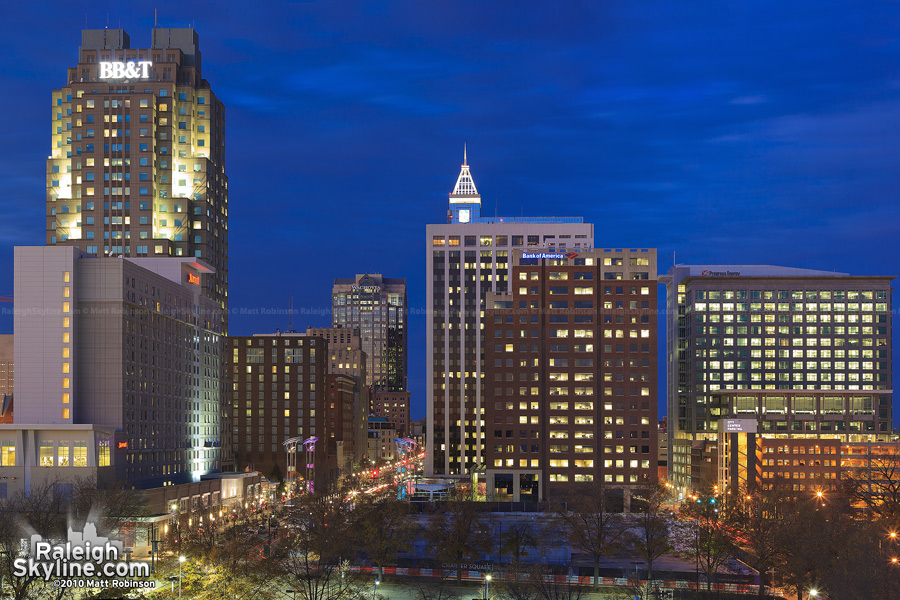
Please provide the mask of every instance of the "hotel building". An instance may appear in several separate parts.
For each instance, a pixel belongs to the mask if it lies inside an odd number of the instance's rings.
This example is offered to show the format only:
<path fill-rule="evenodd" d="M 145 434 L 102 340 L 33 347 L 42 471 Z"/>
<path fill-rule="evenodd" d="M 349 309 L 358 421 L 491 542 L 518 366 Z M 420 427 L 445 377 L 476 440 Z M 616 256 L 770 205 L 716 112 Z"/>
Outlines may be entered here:
<path fill-rule="evenodd" d="M 512 267 L 510 253 L 519 249 L 576 252 L 593 247 L 593 226 L 576 217 L 481 217 L 481 200 L 465 157 L 459 175 L 450 197 L 446 223 L 426 225 L 427 287 L 427 433 L 425 475 L 462 476 L 485 464 L 485 407 L 483 366 L 486 353 L 484 331 L 485 297 L 490 292 L 508 292 Z"/>
<path fill-rule="evenodd" d="M 402 278 L 386 278 L 379 274 L 360 274 L 352 278 L 335 278 L 333 289 L 332 323 L 334 328 L 341 328 L 348 332 L 357 330 L 366 359 L 366 378 L 364 385 L 381 390 L 396 392 L 406 391 L 407 363 L 407 305 L 406 280 Z"/>
<path fill-rule="evenodd" d="M 657 480 L 657 361 L 656 252 L 652 249 L 583 249 L 566 253 L 511 250 L 512 280 L 508 293 L 488 293 L 485 320 L 485 426 L 488 499 L 503 501 L 543 501 L 572 484 L 594 481 L 625 489 Z"/>
<path fill-rule="evenodd" d="M 292 333 L 246 335 L 229 337 L 230 353 L 229 371 L 232 378 L 232 408 L 233 444 L 237 470 L 249 468 L 269 477 L 277 463 L 282 476 L 288 476 L 288 466 L 284 441 L 294 437 L 327 439 L 326 424 L 329 418 L 328 345 L 323 337 Z"/>
<path fill-rule="evenodd" d="M 220 305 L 203 294 L 205 280 L 215 274 L 211 266 L 196 258 L 109 258 L 93 256 L 73 247 L 16 247 L 15 252 L 15 292 L 17 311 L 14 323 L 16 374 L 14 424 L 20 429 L 72 431 L 60 439 L 41 439 L 38 451 L 21 446 L 18 456 L 25 457 L 36 451 L 42 466 L 77 466 L 83 455 L 96 467 L 114 466 L 112 478 L 142 488 L 195 481 L 208 472 L 221 470 L 220 390 L 222 319 Z M 84 453 L 87 437 L 94 436 L 101 447 Z"/>
<path fill-rule="evenodd" d="M 711 410 L 712 394 L 725 390 L 778 390 L 888 392 L 891 388 L 891 280 L 890 276 L 853 276 L 843 273 L 760 265 L 676 265 L 661 280 L 667 285 L 667 350 L 670 481 L 683 491 L 691 490 L 691 448 L 702 443 L 715 443 L 718 418 Z M 890 415 L 887 421 L 877 427 L 889 427 Z"/>
<path fill-rule="evenodd" d="M 201 280 L 201 292 L 220 306 L 218 331 L 223 337 L 228 332 L 228 179 L 225 169 L 225 109 L 203 76 L 199 36 L 193 28 L 155 28 L 150 31 L 149 47 L 132 49 L 129 35 L 122 29 L 83 30 L 76 65 L 67 69 L 64 85 L 52 93 L 51 145 L 46 165 L 46 245 L 74 247 L 87 254 L 114 257 L 169 257 L 200 260 L 211 268 Z M 228 376 L 223 370 L 219 375 L 220 422 L 228 430 Z M 221 453 L 222 469 L 234 467 L 230 447 L 225 443 Z M 219 354 L 227 352 L 222 336 Z"/>

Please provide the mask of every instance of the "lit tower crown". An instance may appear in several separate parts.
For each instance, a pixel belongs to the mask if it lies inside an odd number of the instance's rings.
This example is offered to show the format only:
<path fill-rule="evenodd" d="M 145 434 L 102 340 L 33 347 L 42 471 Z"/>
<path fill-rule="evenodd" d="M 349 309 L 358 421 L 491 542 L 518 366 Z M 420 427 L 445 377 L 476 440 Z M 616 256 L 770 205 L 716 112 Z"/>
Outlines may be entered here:
<path fill-rule="evenodd" d="M 453 191 L 449 194 L 450 206 L 449 215 L 451 223 L 467 223 L 480 217 L 481 197 L 472 178 L 467 161 L 467 151 L 464 145 L 464 160 Z"/>

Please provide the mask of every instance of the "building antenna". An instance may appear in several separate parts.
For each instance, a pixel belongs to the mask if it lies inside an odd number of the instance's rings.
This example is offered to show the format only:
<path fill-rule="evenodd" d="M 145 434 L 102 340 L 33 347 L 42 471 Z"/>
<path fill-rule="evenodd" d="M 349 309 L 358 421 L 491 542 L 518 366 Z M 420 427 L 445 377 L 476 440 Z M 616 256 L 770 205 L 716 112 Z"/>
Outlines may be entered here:
<path fill-rule="evenodd" d="M 292 292 L 289 296 L 289 323 L 288 332 L 294 332 L 293 323 L 293 307 L 292 309 L 293 303 L 292 301 L 293 297 Z"/>
<path fill-rule="evenodd" d="M 158 28 L 158 9 L 154 9 L 154 28 Z"/>

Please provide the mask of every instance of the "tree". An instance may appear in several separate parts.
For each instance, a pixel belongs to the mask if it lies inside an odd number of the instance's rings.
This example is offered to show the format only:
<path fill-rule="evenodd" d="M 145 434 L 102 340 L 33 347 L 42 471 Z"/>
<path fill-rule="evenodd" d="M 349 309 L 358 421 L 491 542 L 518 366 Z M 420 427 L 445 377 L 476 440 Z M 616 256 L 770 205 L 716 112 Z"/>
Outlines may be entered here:
<path fill-rule="evenodd" d="M 285 516 L 294 525 L 272 541 L 270 554 L 260 567 L 267 568 L 274 574 L 285 578 L 289 586 L 297 592 L 297 597 L 303 600 L 345 600 L 356 597 L 361 589 L 359 580 L 349 569 L 349 563 L 346 559 L 354 552 L 349 503 L 331 499 L 320 493 L 302 495 Z"/>
<path fill-rule="evenodd" d="M 461 597 L 458 589 L 451 587 L 450 582 L 443 578 L 418 578 L 413 577 L 405 579 L 405 584 L 415 599 L 420 600 L 460 600 Z"/>
<path fill-rule="evenodd" d="M 701 571 L 705 574 L 707 591 L 710 591 L 712 582 L 719 569 L 732 553 L 734 548 L 730 535 L 720 522 L 720 502 L 716 494 L 700 494 L 684 500 L 680 510 L 681 515 L 688 520 L 690 525 L 687 531 L 688 539 L 681 540 L 692 549 L 697 563 L 698 575 Z"/>
<path fill-rule="evenodd" d="M 383 580 L 384 574 L 384 566 L 395 564 L 399 553 L 410 550 L 419 531 L 419 526 L 412 517 L 409 504 L 393 498 L 381 499 L 366 497 L 356 502 L 352 515 L 353 525 L 352 529 L 357 546 L 379 570 L 379 578 Z"/>
<path fill-rule="evenodd" d="M 554 571 L 547 565 L 533 565 L 531 581 L 538 600 L 579 600 L 586 595 L 584 586 L 577 584 L 571 584 L 565 581 L 556 579 Z"/>
<path fill-rule="evenodd" d="M 524 559 L 543 544 L 540 528 L 531 517 L 523 519 L 517 519 L 504 529 L 504 520 L 497 522 L 498 535 L 496 540 L 501 564 L 503 556 L 508 556 L 514 582 L 519 580 L 520 574 L 524 573 Z"/>
<path fill-rule="evenodd" d="M 638 527 L 636 533 L 632 533 L 629 545 L 634 553 L 645 561 L 647 568 L 647 579 L 644 597 L 648 599 L 653 578 L 653 565 L 656 560 L 673 549 L 669 537 L 669 516 L 664 508 L 664 504 L 669 498 L 669 491 L 664 485 L 657 483 L 645 485 L 633 491 L 632 510 L 637 509 L 636 523 Z"/>
<path fill-rule="evenodd" d="M 852 472 L 845 480 L 845 489 L 853 501 L 863 505 L 874 515 L 896 531 L 900 528 L 900 454 L 885 454 L 870 458 L 868 467 Z"/>
<path fill-rule="evenodd" d="M 440 503 L 436 512 L 430 517 L 425 534 L 426 543 L 430 552 L 443 563 L 452 563 L 456 570 L 457 580 L 461 580 L 461 565 L 467 561 L 478 561 L 483 553 L 491 548 L 490 529 L 488 522 L 481 518 L 475 504 L 459 496 L 453 499 Z"/>
<path fill-rule="evenodd" d="M 783 485 L 769 484 L 767 488 L 757 486 L 751 493 L 745 488 L 736 489 L 727 508 L 725 515 L 725 523 L 731 528 L 732 544 L 745 550 L 744 560 L 759 573 L 758 599 L 764 598 L 768 574 L 777 562 L 781 547 L 779 541 L 786 516 L 786 511 L 790 505 L 788 492 Z"/>
<path fill-rule="evenodd" d="M 855 525 L 849 518 L 848 506 L 837 498 L 819 497 L 810 491 L 801 496 L 794 496 L 783 501 L 784 516 L 777 541 L 779 548 L 777 568 L 786 586 L 796 591 L 799 599 L 810 587 L 817 587 L 828 578 L 829 573 L 837 570 L 846 559 L 846 542 L 851 536 Z"/>
<path fill-rule="evenodd" d="M 604 487 L 598 483 L 579 486 L 564 496 L 565 502 L 557 505 L 556 516 L 561 529 L 567 536 L 572 546 L 591 556 L 594 564 L 593 584 L 596 590 L 599 586 L 600 561 L 602 557 L 614 554 L 625 545 L 626 527 L 621 515 L 609 510 Z"/>

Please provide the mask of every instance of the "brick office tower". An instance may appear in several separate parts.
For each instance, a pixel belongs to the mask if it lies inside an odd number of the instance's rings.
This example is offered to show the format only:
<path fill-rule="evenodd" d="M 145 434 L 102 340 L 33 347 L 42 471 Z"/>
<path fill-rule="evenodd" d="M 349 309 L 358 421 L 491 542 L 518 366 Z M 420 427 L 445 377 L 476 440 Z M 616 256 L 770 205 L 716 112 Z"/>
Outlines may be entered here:
<path fill-rule="evenodd" d="M 464 153 L 464 161 L 449 200 L 446 223 L 426 225 L 427 287 L 426 294 L 427 320 L 427 398 L 425 475 L 463 476 L 484 465 L 484 446 L 485 438 L 483 386 L 486 382 L 482 368 L 485 355 L 484 319 L 485 297 L 489 292 L 507 292 L 510 281 L 510 254 L 522 248 L 578 252 L 593 245 L 593 225 L 585 223 L 581 217 L 487 217 L 480 215 L 481 197 L 476 188 Z"/>
<path fill-rule="evenodd" d="M 543 501 L 568 485 L 597 481 L 623 489 L 657 480 L 657 336 L 656 251 L 652 249 L 627 250 L 609 249 L 566 253 L 511 251 L 512 275 L 508 294 L 489 294 L 485 320 L 485 395 L 487 498 L 503 501 Z"/>
<path fill-rule="evenodd" d="M 221 306 L 219 331 L 228 334 L 228 180 L 225 170 L 224 107 L 202 76 L 198 34 L 191 28 L 156 28 L 151 31 L 150 48 L 131 48 L 129 35 L 122 29 L 83 30 L 77 65 L 68 69 L 64 86 L 52 93 L 52 140 L 47 166 L 46 244 L 52 246 L 73 246 L 87 253 L 102 256 L 149 257 L 191 257 L 204 260 L 214 270 L 201 281 L 202 293 Z M 228 377 L 220 372 L 221 419 L 227 426 Z M 230 447 L 223 443 L 223 468 L 230 468 L 232 461 Z"/>
<path fill-rule="evenodd" d="M 283 441 L 296 437 L 326 439 L 327 404 L 329 395 L 327 342 L 323 337 L 298 334 L 270 334 L 262 335 L 230 337 L 230 370 L 233 380 L 233 444 L 237 469 L 242 470 L 248 467 L 269 477 L 277 463 L 283 476 L 287 475 L 287 459 Z M 322 460 L 326 455 L 324 443 L 317 446 L 317 460 Z"/>

